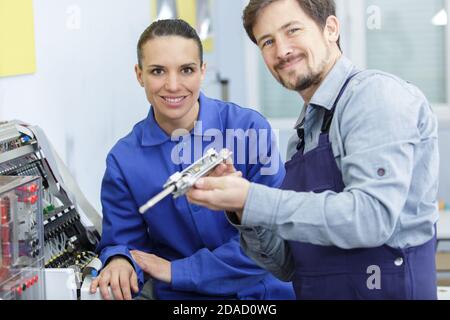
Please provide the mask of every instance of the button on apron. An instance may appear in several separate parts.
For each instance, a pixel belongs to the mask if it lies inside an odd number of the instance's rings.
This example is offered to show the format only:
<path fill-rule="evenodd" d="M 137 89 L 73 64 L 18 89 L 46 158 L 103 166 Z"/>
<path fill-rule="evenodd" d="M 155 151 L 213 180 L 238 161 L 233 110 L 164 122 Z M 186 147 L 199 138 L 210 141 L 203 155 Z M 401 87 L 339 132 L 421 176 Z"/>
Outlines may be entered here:
<path fill-rule="evenodd" d="M 404 261 L 403 258 L 399 257 L 401 258 L 397 258 L 394 263 L 395 265 L 399 267 L 400 266 L 402 265 Z"/>

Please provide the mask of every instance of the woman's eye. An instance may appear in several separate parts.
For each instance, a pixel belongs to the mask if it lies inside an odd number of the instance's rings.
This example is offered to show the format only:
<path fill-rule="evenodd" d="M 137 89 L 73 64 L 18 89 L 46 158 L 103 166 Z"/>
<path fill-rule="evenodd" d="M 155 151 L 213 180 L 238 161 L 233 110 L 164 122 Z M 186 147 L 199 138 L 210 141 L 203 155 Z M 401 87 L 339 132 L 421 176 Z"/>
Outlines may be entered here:
<path fill-rule="evenodd" d="M 163 74 L 163 70 L 161 69 L 153 69 L 152 71 L 151 69 L 151 74 L 154 75 L 161 75 Z"/>
<path fill-rule="evenodd" d="M 190 74 L 194 73 L 194 72 L 193 68 L 189 67 L 182 69 L 182 73 L 185 74 Z"/>
<path fill-rule="evenodd" d="M 293 34 L 299 30 L 301 29 L 298 28 L 292 28 L 294 29 L 290 29 L 288 32 L 289 34 Z"/>

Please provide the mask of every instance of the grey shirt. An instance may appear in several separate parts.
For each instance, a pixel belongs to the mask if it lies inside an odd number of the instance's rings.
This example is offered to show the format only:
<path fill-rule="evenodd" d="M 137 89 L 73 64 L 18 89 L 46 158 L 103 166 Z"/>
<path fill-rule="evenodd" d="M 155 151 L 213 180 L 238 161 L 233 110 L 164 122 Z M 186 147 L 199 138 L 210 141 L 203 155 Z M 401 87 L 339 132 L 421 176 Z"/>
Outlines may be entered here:
<path fill-rule="evenodd" d="M 437 131 L 437 120 L 426 98 L 415 86 L 390 74 L 375 70 L 365 70 L 352 79 L 337 105 L 330 130 L 330 138 L 336 163 L 341 171 L 345 187 L 344 191 L 339 193 L 328 191 L 319 194 L 279 190 L 256 184 L 251 185 L 244 209 L 242 225 L 236 225 L 235 216 L 228 214 L 229 219 L 241 233 L 241 244 L 245 252 L 257 262 L 283 280 L 289 280 L 293 273 L 293 261 L 286 240 L 298 241 L 323 246 L 336 246 L 344 249 L 377 247 L 385 244 L 395 248 L 405 248 L 423 244 L 434 236 L 434 226 L 438 219 L 437 197 L 439 162 Z M 341 57 L 304 109 L 298 123 L 304 118 L 305 140 L 305 153 L 317 147 L 325 110 L 330 110 L 340 90 L 355 67 L 347 58 Z M 296 153 L 297 137 L 293 135 L 288 146 L 288 160 Z"/>

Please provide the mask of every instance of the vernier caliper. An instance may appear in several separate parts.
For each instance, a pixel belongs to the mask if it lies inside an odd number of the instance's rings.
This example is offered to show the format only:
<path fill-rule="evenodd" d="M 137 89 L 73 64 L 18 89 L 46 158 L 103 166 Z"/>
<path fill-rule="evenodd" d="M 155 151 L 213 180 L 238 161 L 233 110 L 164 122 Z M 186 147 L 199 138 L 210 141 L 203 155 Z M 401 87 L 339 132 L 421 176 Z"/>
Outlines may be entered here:
<path fill-rule="evenodd" d="M 163 187 L 163 191 L 152 198 L 145 204 L 139 208 L 139 212 L 142 214 L 155 205 L 167 196 L 172 193 L 174 199 L 186 194 L 189 189 L 195 184 L 198 179 L 208 174 L 221 163 L 226 163 L 224 162 L 232 156 L 232 152 L 227 149 L 222 149 L 219 153 L 214 149 L 209 149 L 202 158 L 198 160 L 181 172 L 177 172 L 171 176 L 169 178 Z"/>

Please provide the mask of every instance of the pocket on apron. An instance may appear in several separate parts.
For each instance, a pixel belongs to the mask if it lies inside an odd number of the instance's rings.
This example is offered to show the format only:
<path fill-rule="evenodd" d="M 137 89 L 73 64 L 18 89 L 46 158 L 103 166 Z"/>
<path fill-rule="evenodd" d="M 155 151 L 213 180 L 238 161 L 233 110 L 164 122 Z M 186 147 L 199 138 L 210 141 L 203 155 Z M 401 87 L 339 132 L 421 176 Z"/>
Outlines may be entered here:
<path fill-rule="evenodd" d="M 374 287 L 374 283 L 370 280 L 371 274 L 359 273 L 323 274 L 300 276 L 298 280 L 300 289 L 297 293 L 297 299 L 304 300 L 400 300 L 411 299 L 411 295 L 408 294 L 406 273 L 403 269 L 396 272 L 386 272 L 381 274 L 380 285 Z"/>

